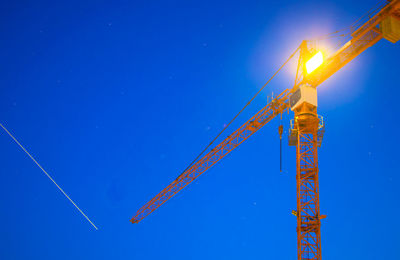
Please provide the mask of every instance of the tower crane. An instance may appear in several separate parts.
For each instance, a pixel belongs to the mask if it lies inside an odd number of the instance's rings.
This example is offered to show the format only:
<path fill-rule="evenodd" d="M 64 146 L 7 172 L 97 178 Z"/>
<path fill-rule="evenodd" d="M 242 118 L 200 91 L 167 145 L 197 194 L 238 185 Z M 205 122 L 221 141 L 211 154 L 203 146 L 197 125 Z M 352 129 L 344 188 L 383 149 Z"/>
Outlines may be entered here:
<path fill-rule="evenodd" d="M 299 58 L 294 86 L 282 92 L 256 114 L 219 144 L 212 149 L 204 156 L 193 163 L 169 185 L 137 211 L 131 222 L 138 223 L 213 166 L 256 132 L 277 116 L 293 110 L 294 114 L 289 131 L 289 144 L 296 147 L 297 210 L 292 212 L 297 218 L 297 260 L 321 260 L 321 235 L 320 230 L 321 220 L 327 216 L 320 214 L 318 169 L 318 148 L 321 144 L 325 128 L 322 117 L 317 114 L 317 87 L 336 72 L 367 49 L 375 44 L 383 38 L 393 43 L 400 41 L 400 0 L 388 0 L 381 6 L 370 12 L 352 25 L 348 34 L 350 39 L 333 54 L 328 56 L 321 52 L 316 44 L 311 41 L 303 41 L 298 49 L 299 53 Z M 281 126 L 279 132 L 281 137 L 282 133 Z"/>

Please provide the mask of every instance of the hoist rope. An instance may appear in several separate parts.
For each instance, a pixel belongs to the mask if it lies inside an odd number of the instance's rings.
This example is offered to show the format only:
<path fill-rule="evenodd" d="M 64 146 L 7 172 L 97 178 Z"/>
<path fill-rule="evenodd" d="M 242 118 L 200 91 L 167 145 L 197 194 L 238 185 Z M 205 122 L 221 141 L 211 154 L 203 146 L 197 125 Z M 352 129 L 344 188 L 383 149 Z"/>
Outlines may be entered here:
<path fill-rule="evenodd" d="M 0 125 L 4 130 L 19 146 L 32 160 L 43 172 L 57 187 L 64 195 L 75 207 L 86 219 L 97 231 L 98 229 L 97 227 L 89 218 L 66 193 L 44 169 L 35 159 L 21 144 L 1 123 L 0 122 Z"/>
<path fill-rule="evenodd" d="M 351 25 L 350 24 L 351 29 L 352 27 L 356 27 L 360 25 L 366 21 L 366 20 L 371 18 L 371 15 L 375 14 L 378 10 L 380 10 L 390 2 L 386 0 L 379 0 L 376 5 L 371 8 L 362 16 Z"/>
<path fill-rule="evenodd" d="M 236 119 L 244 110 L 245 108 L 251 104 L 251 103 L 261 92 L 270 82 L 283 68 L 293 57 L 296 54 L 300 47 L 298 47 L 282 65 L 260 89 L 246 104 L 235 116 L 219 133 L 201 152 L 177 178 L 177 179 L 183 175 L 199 158 L 218 138 Z"/>
<path fill-rule="evenodd" d="M 381 10 L 384 6 L 388 4 L 388 0 L 379 0 L 376 5 L 371 8 L 359 18 L 349 26 L 343 28 L 339 30 L 320 36 L 314 38 L 309 40 L 310 41 L 320 41 L 332 38 L 339 37 L 345 37 L 349 35 L 354 32 L 356 27 L 360 26 L 367 18 L 369 19 L 371 15 L 372 15 L 379 10 Z M 340 34 L 337 34 L 341 32 L 344 32 Z"/>

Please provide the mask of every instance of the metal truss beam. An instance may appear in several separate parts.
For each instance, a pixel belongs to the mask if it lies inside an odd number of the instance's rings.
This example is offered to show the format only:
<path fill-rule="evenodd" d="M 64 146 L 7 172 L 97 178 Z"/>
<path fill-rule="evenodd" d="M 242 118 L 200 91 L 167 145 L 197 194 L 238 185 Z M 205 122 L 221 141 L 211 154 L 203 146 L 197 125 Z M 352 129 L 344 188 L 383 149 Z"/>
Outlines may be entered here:
<path fill-rule="evenodd" d="M 254 116 L 214 148 L 206 154 L 203 158 L 199 159 L 196 163 L 184 172 L 173 182 L 165 188 L 151 200 L 141 208 L 137 212 L 135 216 L 131 220 L 132 223 L 137 223 L 155 210 L 181 190 L 205 172 L 252 135 L 279 114 L 280 114 L 287 110 L 289 107 L 288 99 L 290 94 L 290 90 L 285 90 Z"/>
<path fill-rule="evenodd" d="M 295 126 L 297 130 L 297 143 L 296 150 L 297 172 L 296 176 L 297 182 L 297 225 L 298 247 L 298 260 L 321 260 L 320 216 L 319 197 L 318 172 L 318 155 L 317 151 L 318 145 L 318 118 L 316 112 L 316 107 L 310 105 L 306 103 L 295 111 Z"/>

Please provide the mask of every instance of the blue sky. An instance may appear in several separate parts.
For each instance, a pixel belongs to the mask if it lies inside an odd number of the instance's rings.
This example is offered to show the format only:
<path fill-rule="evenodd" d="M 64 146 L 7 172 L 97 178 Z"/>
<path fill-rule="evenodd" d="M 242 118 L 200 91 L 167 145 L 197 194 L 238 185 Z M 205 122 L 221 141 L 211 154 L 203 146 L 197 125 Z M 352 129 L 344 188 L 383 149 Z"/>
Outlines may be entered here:
<path fill-rule="evenodd" d="M 133 225 L 128 221 L 140 207 L 171 182 L 248 101 L 303 40 L 334 31 L 349 25 L 376 4 L 377 0 L 355 1 L 290 1 L 9 1 L 1 6 L 0 122 L 10 130 L 98 226 L 99 230 L 95 231 L 57 189 L 4 132 L 0 134 L 0 161 L 1 169 L 0 198 L 1 216 L 0 259 L 294 259 L 296 255 L 296 219 L 290 212 L 296 208 L 295 169 L 295 151 L 284 138 L 284 173 L 279 173 L 279 155 L 278 118 L 262 129 L 221 162 L 139 224 Z M 399 45 L 382 40 L 319 87 L 319 112 L 326 119 L 326 134 L 319 154 L 321 213 L 328 216 L 322 223 L 323 259 L 400 259 L 399 189 L 398 138 L 398 80 L 400 52 Z M 266 104 L 268 95 L 292 87 L 294 79 L 294 60 L 262 93 L 227 131 L 232 132 Z M 282 119 L 286 131 L 293 113 Z"/>

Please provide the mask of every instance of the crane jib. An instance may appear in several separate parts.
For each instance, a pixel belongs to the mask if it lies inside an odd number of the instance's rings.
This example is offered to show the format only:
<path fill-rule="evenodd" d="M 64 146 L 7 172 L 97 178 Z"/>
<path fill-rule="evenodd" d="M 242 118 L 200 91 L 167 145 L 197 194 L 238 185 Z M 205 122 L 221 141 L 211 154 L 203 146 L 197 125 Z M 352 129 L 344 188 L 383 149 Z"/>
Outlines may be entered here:
<path fill-rule="evenodd" d="M 147 216 L 194 180 L 197 178 L 210 168 L 258 130 L 276 116 L 286 111 L 289 107 L 288 99 L 291 94 L 290 90 L 285 90 L 254 116 L 209 152 L 183 173 L 174 181 L 141 208 L 131 220 L 132 223 L 137 223 Z"/>

